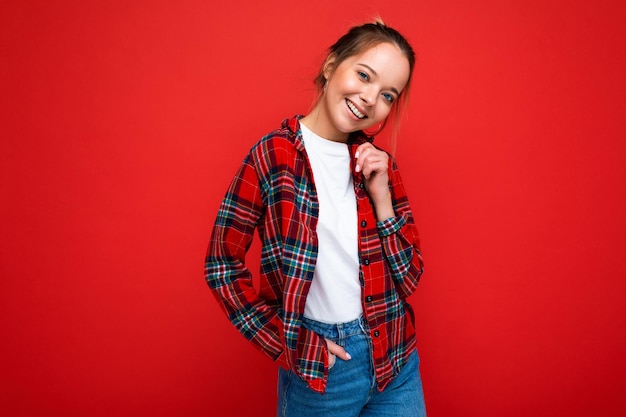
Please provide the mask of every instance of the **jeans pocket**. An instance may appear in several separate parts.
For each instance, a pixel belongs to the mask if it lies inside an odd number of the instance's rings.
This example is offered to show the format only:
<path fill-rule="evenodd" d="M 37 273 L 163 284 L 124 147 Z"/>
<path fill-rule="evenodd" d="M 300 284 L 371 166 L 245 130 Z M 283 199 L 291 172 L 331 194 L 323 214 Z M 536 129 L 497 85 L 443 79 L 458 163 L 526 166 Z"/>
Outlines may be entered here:
<path fill-rule="evenodd" d="M 337 361 L 337 359 L 336 355 L 332 354 L 333 353 L 328 352 L 328 361 L 329 365 L 328 366 L 328 370 L 330 370 L 333 368 Z"/>

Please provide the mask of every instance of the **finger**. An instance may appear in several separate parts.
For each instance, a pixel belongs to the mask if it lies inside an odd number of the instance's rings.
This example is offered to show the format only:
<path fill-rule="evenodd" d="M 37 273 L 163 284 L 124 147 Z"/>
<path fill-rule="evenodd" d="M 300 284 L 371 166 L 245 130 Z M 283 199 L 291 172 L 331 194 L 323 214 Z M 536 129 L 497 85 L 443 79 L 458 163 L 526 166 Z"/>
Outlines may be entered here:
<path fill-rule="evenodd" d="M 385 173 L 387 170 L 387 164 L 385 160 L 379 155 L 371 155 L 366 157 L 362 163 L 361 169 L 365 178 L 369 179 L 372 174 L 381 173 Z"/>
<path fill-rule="evenodd" d="M 328 356 L 328 365 L 329 369 L 333 367 L 336 362 L 336 360 L 337 356 L 331 353 L 329 353 Z"/>
<path fill-rule="evenodd" d="M 367 149 L 369 148 L 373 148 L 373 145 L 370 143 L 366 142 L 358 146 L 355 152 L 355 153 L 354 157 L 358 159 L 361 154 Z"/>
<path fill-rule="evenodd" d="M 372 144 L 366 142 L 358 146 L 353 157 L 357 160 L 355 164 L 355 172 L 360 172 L 363 168 L 364 159 L 368 152 L 366 151 L 373 149 L 375 149 Z"/>
<path fill-rule="evenodd" d="M 354 156 L 356 160 L 355 165 L 355 171 L 358 172 L 362 171 L 367 179 L 372 172 L 381 172 L 387 169 L 388 155 L 383 151 L 376 148 L 368 142 L 359 146 Z"/>
<path fill-rule="evenodd" d="M 326 339 L 328 350 L 330 353 L 343 360 L 350 360 L 351 358 L 350 353 L 346 352 L 344 348 L 331 341 L 327 339 Z"/>

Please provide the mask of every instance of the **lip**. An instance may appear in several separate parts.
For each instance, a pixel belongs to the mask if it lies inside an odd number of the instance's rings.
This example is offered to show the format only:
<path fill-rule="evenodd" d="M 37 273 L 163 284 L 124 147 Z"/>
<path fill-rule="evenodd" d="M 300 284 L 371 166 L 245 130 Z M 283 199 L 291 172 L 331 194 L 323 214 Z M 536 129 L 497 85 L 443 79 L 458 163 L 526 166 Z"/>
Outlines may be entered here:
<path fill-rule="evenodd" d="M 368 116 L 365 110 L 358 106 L 352 101 L 348 99 L 345 99 L 349 112 L 356 118 L 359 120 L 364 120 L 368 118 Z M 353 111 L 355 110 L 360 114 L 364 117 L 358 117 L 360 116 Z"/>

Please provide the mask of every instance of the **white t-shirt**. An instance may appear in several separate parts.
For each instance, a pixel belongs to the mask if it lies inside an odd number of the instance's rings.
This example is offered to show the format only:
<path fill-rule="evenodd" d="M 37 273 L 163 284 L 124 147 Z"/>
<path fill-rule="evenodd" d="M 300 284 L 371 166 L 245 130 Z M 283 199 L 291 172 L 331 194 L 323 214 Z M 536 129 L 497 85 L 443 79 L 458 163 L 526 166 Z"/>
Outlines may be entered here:
<path fill-rule="evenodd" d="M 304 145 L 312 168 L 319 204 L 319 215 L 317 229 L 319 248 L 317 261 L 310 290 L 307 296 L 304 315 L 311 319 L 326 323 L 345 323 L 356 319 L 362 314 L 361 295 L 359 276 L 357 208 L 352 176 L 350 170 L 350 158 L 347 144 L 324 139 L 300 123 Z"/>

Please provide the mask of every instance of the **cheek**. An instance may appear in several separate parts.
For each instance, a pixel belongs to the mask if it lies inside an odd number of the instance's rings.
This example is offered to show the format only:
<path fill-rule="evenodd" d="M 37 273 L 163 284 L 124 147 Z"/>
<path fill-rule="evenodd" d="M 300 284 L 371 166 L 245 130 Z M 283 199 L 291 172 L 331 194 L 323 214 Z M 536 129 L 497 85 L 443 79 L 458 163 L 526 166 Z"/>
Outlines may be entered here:
<path fill-rule="evenodd" d="M 358 89 L 361 83 L 359 80 L 347 73 L 336 74 L 333 80 L 334 84 L 335 90 L 336 91 L 343 94 L 356 92 Z"/>
<path fill-rule="evenodd" d="M 389 114 L 392 107 L 385 103 L 380 102 L 382 103 L 377 104 L 376 110 L 374 118 L 376 122 L 377 123 L 384 120 Z"/>

